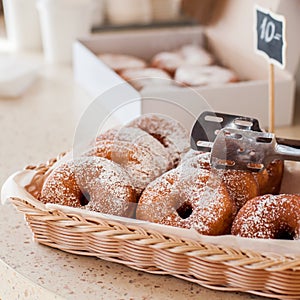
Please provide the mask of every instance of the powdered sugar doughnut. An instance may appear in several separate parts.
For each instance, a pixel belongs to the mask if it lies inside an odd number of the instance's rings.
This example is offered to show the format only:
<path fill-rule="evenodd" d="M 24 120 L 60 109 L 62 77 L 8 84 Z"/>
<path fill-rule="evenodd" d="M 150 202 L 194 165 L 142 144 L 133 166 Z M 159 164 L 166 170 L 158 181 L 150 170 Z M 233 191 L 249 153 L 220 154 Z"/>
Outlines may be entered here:
<path fill-rule="evenodd" d="M 268 194 L 267 189 L 269 178 L 268 172 L 267 172 L 266 168 L 258 172 L 253 172 L 252 174 L 256 181 L 259 188 L 259 195 L 261 195 Z"/>
<path fill-rule="evenodd" d="M 192 149 L 191 149 L 181 155 L 180 164 L 181 164 L 190 159 L 196 157 L 205 156 L 209 167 L 210 165 L 210 154 L 209 152 L 205 152 Z"/>
<path fill-rule="evenodd" d="M 247 202 L 238 213 L 233 223 L 231 232 L 234 235 L 251 238 L 263 238 L 268 239 L 279 238 L 300 239 L 300 195 L 283 194 L 277 195 L 269 195 L 271 194 L 257 197 Z"/>
<path fill-rule="evenodd" d="M 151 66 L 164 70 L 173 76 L 175 72 L 179 67 L 188 65 L 195 66 L 204 66 L 212 64 L 214 60 L 213 56 L 204 49 L 197 45 L 189 44 L 183 46 L 176 50 L 168 52 L 167 51 L 158 53 L 152 58 L 151 62 Z"/>
<path fill-rule="evenodd" d="M 170 156 L 172 166 L 177 166 L 180 160 L 182 154 L 188 151 L 189 147 L 189 143 L 188 134 L 185 128 L 177 121 L 166 116 L 158 114 L 146 114 L 137 118 L 125 126 L 128 127 L 136 127 L 141 129 L 145 131 L 151 135 L 155 138 L 165 147 L 168 152 Z"/>
<path fill-rule="evenodd" d="M 226 83 L 234 82 L 238 81 L 236 76 L 234 72 L 228 69 L 223 68 L 218 66 L 201 66 L 185 65 L 180 67 L 176 70 L 175 77 L 175 81 L 182 85 L 193 86 L 197 86 L 212 85 Z"/>
<path fill-rule="evenodd" d="M 132 184 L 136 190 L 137 194 L 140 194 L 145 187 L 153 180 L 162 174 L 164 169 L 164 166 L 159 165 L 155 159 L 153 154 L 143 147 L 132 144 L 128 142 L 120 141 L 111 141 L 108 140 L 104 141 L 98 141 L 95 147 L 83 155 L 88 156 L 94 156 L 103 157 L 107 159 L 111 160 L 120 165 L 125 169 L 131 179 Z"/>
<path fill-rule="evenodd" d="M 161 69 L 167 72 L 172 76 L 173 76 L 176 70 L 176 69 L 184 64 L 184 59 L 180 53 L 172 52 L 160 52 L 153 57 L 151 61 L 151 65 L 152 67 Z"/>
<path fill-rule="evenodd" d="M 142 69 L 126 69 L 120 72 L 120 76 L 127 81 L 134 87 L 138 90 L 140 90 L 145 87 L 148 86 L 163 86 L 170 85 L 172 84 L 170 75 L 168 73 L 161 69 L 153 68 L 144 68 Z"/>
<path fill-rule="evenodd" d="M 164 172 L 170 168 L 171 168 L 170 161 L 170 156 L 168 152 L 162 144 L 152 136 L 143 130 L 139 128 L 127 127 L 123 127 L 118 129 L 117 128 L 111 129 L 99 135 L 96 139 L 96 144 L 104 140 L 121 141 L 129 142 L 139 146 L 145 147 L 147 150 L 153 154 L 153 158 L 157 163 L 157 165 L 161 166 L 162 172 Z"/>
<path fill-rule="evenodd" d="M 148 185 L 144 191 L 139 201 L 136 213 L 137 218 L 143 220 L 173 226 L 185 228 L 195 228 L 200 234 L 215 235 L 228 233 L 236 211 L 234 202 L 229 195 L 225 186 L 220 179 L 208 170 L 202 169 L 198 167 L 188 167 L 181 165 L 176 169 L 174 169 L 164 174 Z"/>
<path fill-rule="evenodd" d="M 253 173 L 254 176 L 258 184 L 260 191 L 260 195 L 269 194 L 278 194 L 280 190 L 281 184 L 282 179 L 284 171 L 284 161 L 278 160 L 273 160 L 267 167 L 261 171 L 257 173 Z"/>
<path fill-rule="evenodd" d="M 69 161 L 61 165 L 54 169 L 45 182 L 42 189 L 40 200 L 44 203 L 53 203 L 62 205 L 66 205 L 74 207 L 80 207 L 104 213 L 122 216 L 132 216 L 134 205 L 129 203 L 136 203 L 136 195 L 130 179 L 127 173 L 120 166 L 115 163 L 103 158 L 93 157 L 82 157 L 73 161 Z"/>
<path fill-rule="evenodd" d="M 191 149 L 183 155 L 181 160 L 180 163 L 181 165 L 184 164 L 187 166 L 192 166 L 196 167 L 196 166 L 200 168 L 209 170 L 211 169 L 210 162 L 210 153 L 208 152 L 202 152 Z"/>
<path fill-rule="evenodd" d="M 178 52 L 183 58 L 184 60 L 184 65 L 202 66 L 211 65 L 214 61 L 214 57 L 203 48 L 197 45 L 192 44 L 188 44 L 181 47 Z"/>
<path fill-rule="evenodd" d="M 258 184 L 253 174 L 253 173 L 237 170 L 215 170 L 215 169 L 211 171 L 222 180 L 226 187 L 230 196 L 234 201 L 238 210 L 249 200 L 259 195 L 260 191 Z M 204 152 L 202 153 L 198 151 L 194 151 L 187 152 L 191 157 L 183 161 L 180 166 L 189 167 L 200 168 L 208 170 L 211 170 L 210 161 L 210 153 Z"/>
<path fill-rule="evenodd" d="M 260 193 L 259 187 L 252 173 L 238 170 L 228 170 L 224 172 L 221 171 L 222 177 L 230 195 L 234 200 L 236 204 L 238 210 L 248 201 L 253 198 L 259 195 Z"/>
<path fill-rule="evenodd" d="M 118 72 L 124 69 L 137 68 L 142 68 L 146 67 L 146 62 L 143 60 L 139 58 L 130 55 L 118 54 L 105 53 L 103 54 L 99 54 L 98 56 L 101 60 L 104 63 L 112 69 L 117 72 Z"/>
<path fill-rule="evenodd" d="M 266 170 L 268 174 L 268 180 L 267 184 L 264 188 L 263 192 L 266 193 L 274 194 L 278 194 L 280 190 L 282 179 L 284 172 L 284 161 L 280 160 L 274 160 L 267 166 Z"/>

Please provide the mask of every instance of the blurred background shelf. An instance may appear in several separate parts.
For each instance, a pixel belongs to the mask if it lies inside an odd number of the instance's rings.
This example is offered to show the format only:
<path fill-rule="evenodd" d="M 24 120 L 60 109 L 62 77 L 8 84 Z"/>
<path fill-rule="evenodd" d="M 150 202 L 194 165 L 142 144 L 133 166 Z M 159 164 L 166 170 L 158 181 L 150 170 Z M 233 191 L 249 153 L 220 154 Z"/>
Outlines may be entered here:
<path fill-rule="evenodd" d="M 198 23 L 196 20 L 188 18 L 181 18 L 177 20 L 170 22 L 171 21 L 163 22 L 153 22 L 149 24 L 140 24 L 136 23 L 125 25 L 115 25 L 107 23 L 100 26 L 95 26 L 92 28 L 92 32 L 95 33 L 100 33 L 106 31 L 118 31 L 133 30 L 156 29 L 163 28 L 178 27 L 187 26 L 198 25 Z"/>

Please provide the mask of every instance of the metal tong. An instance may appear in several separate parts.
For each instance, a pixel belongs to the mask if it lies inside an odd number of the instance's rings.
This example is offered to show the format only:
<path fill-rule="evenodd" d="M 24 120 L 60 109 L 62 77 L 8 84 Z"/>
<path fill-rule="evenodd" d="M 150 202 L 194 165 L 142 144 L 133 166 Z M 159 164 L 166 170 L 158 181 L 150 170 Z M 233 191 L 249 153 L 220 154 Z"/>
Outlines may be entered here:
<path fill-rule="evenodd" d="M 276 138 L 274 134 L 261 131 L 258 120 L 253 118 L 247 117 L 206 111 L 202 113 L 193 127 L 191 137 L 191 147 L 195 150 L 211 152 L 211 165 L 216 168 L 220 169 L 235 169 L 252 171 L 257 172 L 261 170 L 269 164 L 273 159 L 300 161 L 300 141 L 281 138 Z"/>

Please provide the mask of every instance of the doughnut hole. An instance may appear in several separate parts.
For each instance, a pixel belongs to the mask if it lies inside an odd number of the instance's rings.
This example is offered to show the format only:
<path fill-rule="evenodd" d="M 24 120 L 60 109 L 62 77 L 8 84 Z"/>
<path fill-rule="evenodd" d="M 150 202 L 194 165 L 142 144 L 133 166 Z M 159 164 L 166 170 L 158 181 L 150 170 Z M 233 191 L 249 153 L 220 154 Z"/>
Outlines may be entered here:
<path fill-rule="evenodd" d="M 286 224 L 284 224 L 278 231 L 274 236 L 275 239 L 292 240 L 294 239 L 295 235 L 291 227 Z"/>
<path fill-rule="evenodd" d="M 183 203 L 176 211 L 179 217 L 183 219 L 186 219 L 192 214 L 193 210 L 192 204 L 188 201 L 187 201 Z"/>
<path fill-rule="evenodd" d="M 154 133 L 150 133 L 150 135 L 160 142 L 164 147 L 168 147 L 168 143 L 166 141 L 166 137 L 165 139 L 162 135 Z"/>
<path fill-rule="evenodd" d="M 167 140 L 167 138 L 159 134 L 155 133 L 148 133 L 159 142 L 160 142 L 167 150 L 169 146 L 170 148 L 170 141 Z M 174 157 L 172 163 L 173 167 L 175 167 L 179 165 L 180 159 L 179 155 L 174 155 L 174 153 L 173 152 Z"/>
<path fill-rule="evenodd" d="M 81 206 L 86 206 L 90 201 L 90 197 L 89 193 L 85 191 L 86 192 L 82 192 L 80 196 L 79 201 Z"/>
<path fill-rule="evenodd" d="M 145 131 L 160 142 L 165 148 L 170 156 L 169 161 L 172 167 L 176 167 L 180 160 L 180 156 L 188 150 L 190 145 L 189 144 L 188 132 L 182 125 L 181 123 L 169 117 L 159 114 L 155 114 L 151 113 L 149 114 L 143 115 L 135 119 L 126 125 L 126 127 L 137 127 Z"/>

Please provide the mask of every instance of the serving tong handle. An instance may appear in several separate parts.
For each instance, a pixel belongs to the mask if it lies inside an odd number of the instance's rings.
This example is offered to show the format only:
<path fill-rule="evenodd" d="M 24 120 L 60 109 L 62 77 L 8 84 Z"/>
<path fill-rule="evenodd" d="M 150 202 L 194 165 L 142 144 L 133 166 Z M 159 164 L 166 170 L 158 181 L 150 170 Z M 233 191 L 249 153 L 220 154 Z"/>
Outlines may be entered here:
<path fill-rule="evenodd" d="M 261 128 L 257 119 L 238 115 L 228 114 L 218 112 L 208 111 L 203 111 L 200 115 L 194 125 L 191 134 L 191 148 L 195 150 L 208 152 L 211 151 L 212 143 L 215 139 L 219 131 L 223 128 L 232 128 L 245 130 L 249 130 L 259 132 L 263 132 Z M 294 148 L 300 149 L 300 140 L 296 140 L 276 137 L 277 143 L 283 145 L 290 146 Z"/>
<path fill-rule="evenodd" d="M 275 159 L 286 160 L 300 161 L 300 149 L 296 149 L 296 148 L 278 144 L 274 134 L 249 130 L 245 130 L 230 128 L 224 128 L 219 131 L 211 148 L 211 164 L 214 168 L 221 169 L 233 169 L 253 171 L 260 171 Z"/>
<path fill-rule="evenodd" d="M 223 113 L 210 111 L 205 111 L 200 114 L 192 129 L 191 136 L 191 148 L 195 150 L 210 152 L 211 144 L 215 139 L 219 131 L 223 128 L 232 128 L 250 130 L 257 131 L 261 131 L 258 120 L 253 118 Z"/>

